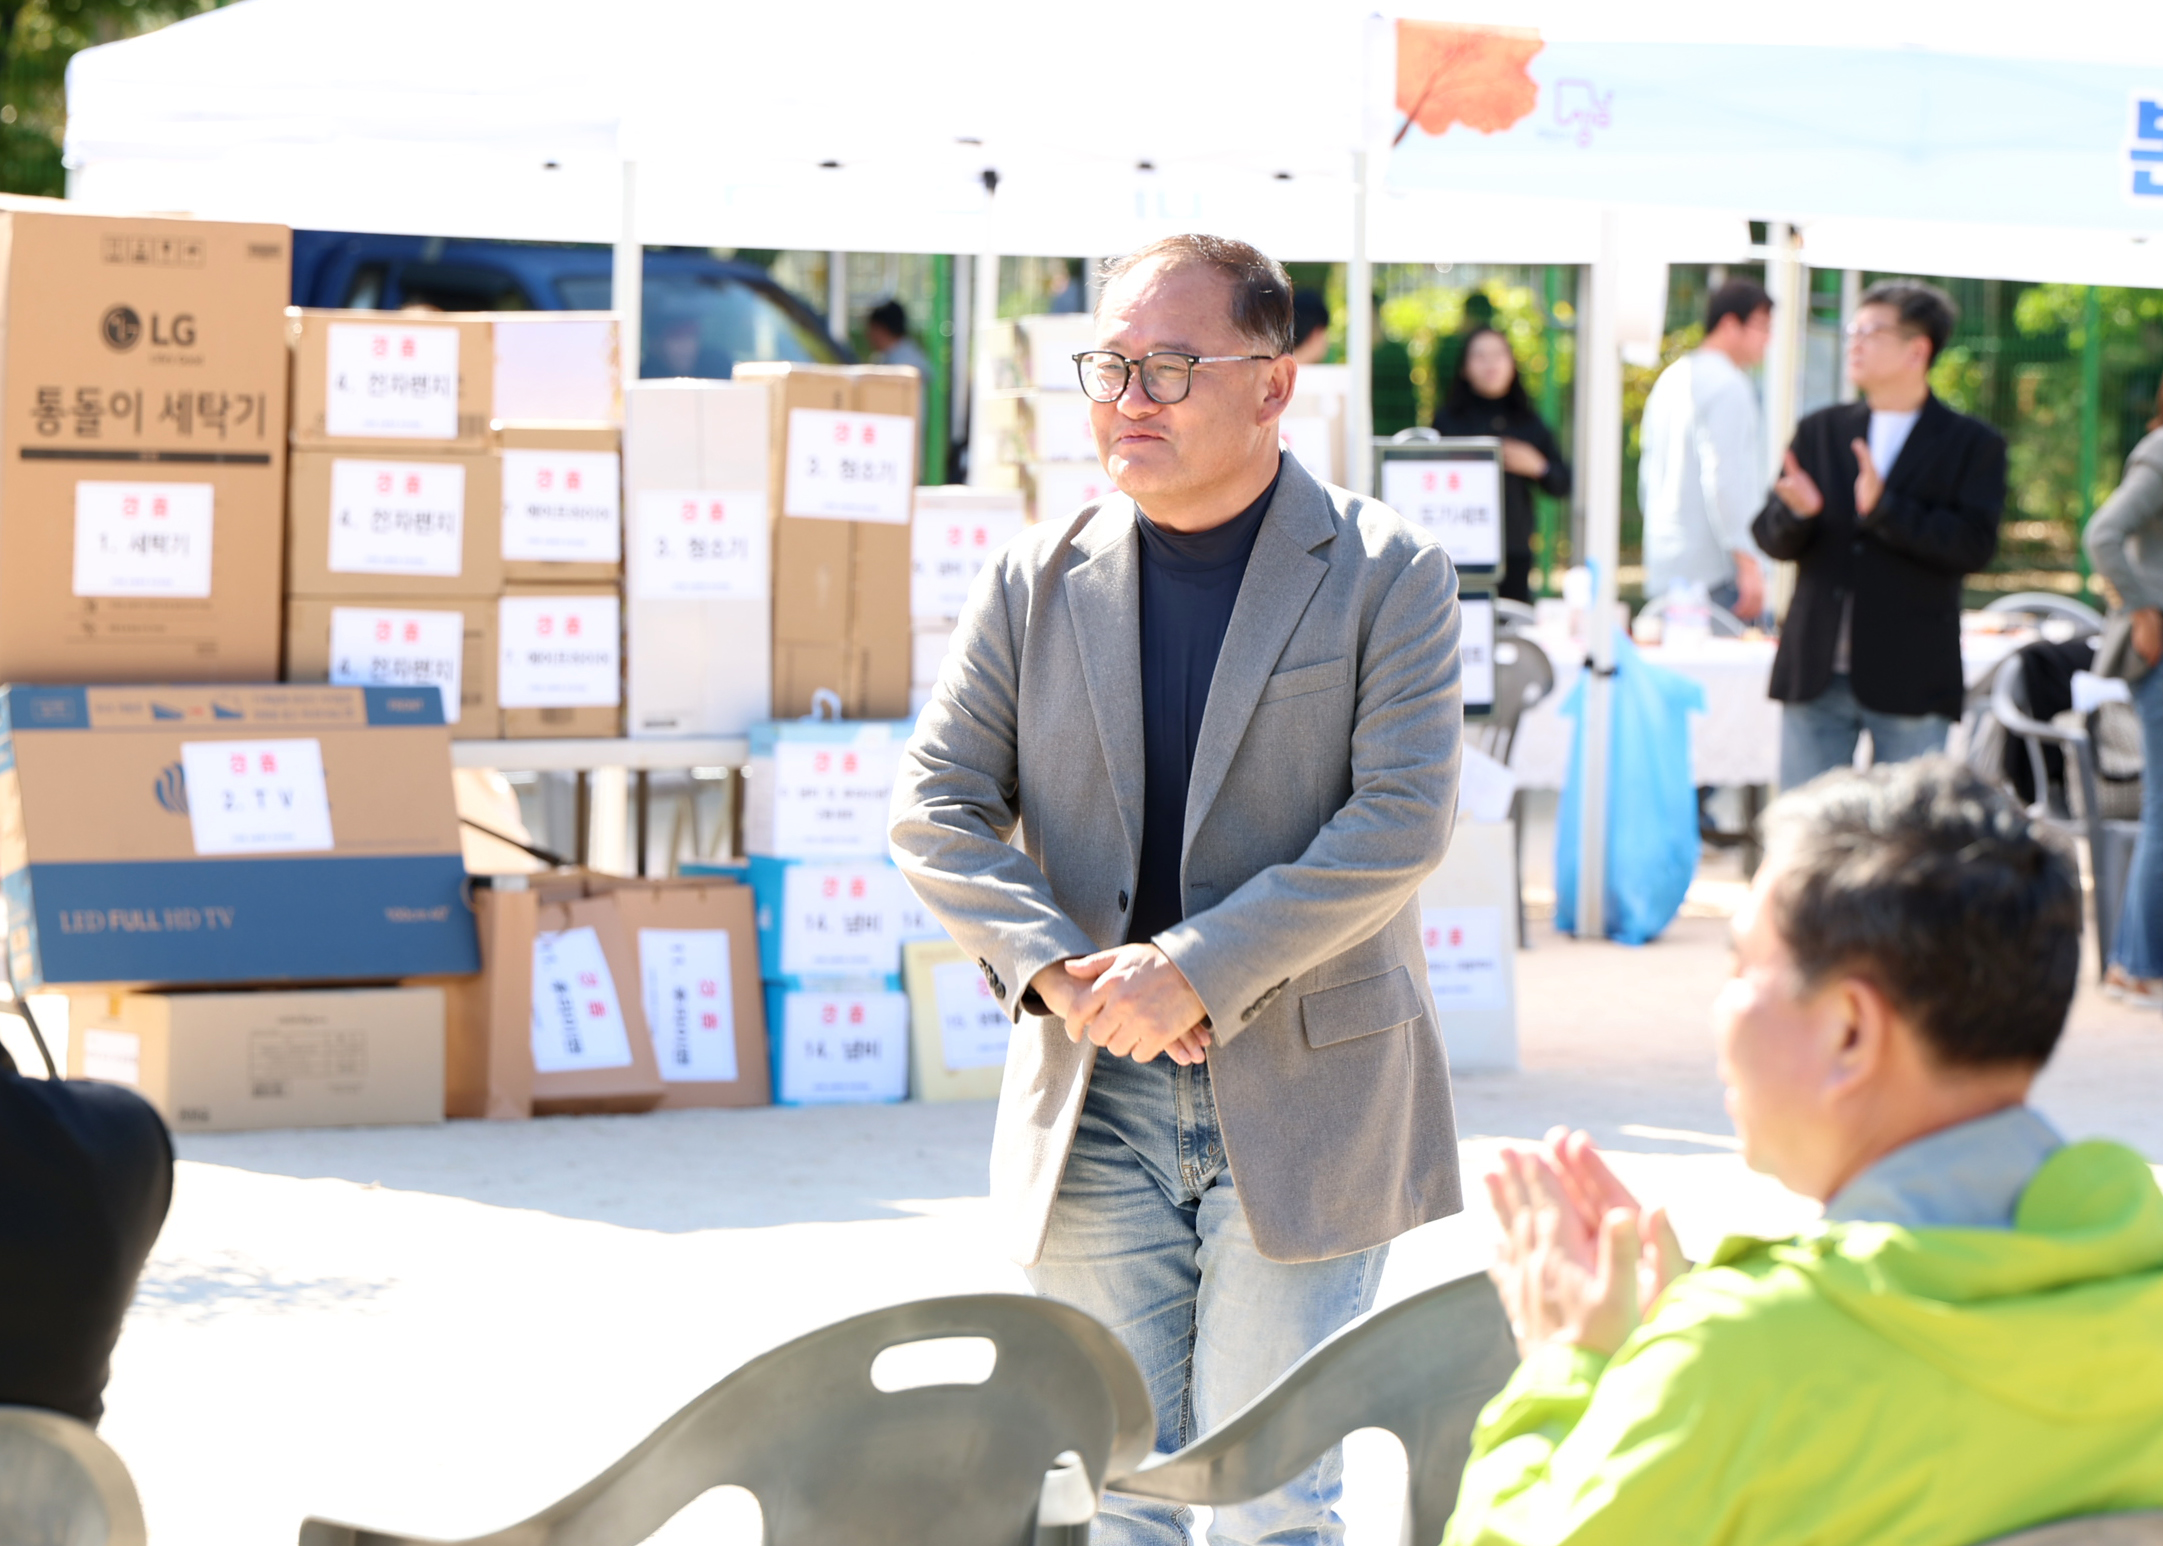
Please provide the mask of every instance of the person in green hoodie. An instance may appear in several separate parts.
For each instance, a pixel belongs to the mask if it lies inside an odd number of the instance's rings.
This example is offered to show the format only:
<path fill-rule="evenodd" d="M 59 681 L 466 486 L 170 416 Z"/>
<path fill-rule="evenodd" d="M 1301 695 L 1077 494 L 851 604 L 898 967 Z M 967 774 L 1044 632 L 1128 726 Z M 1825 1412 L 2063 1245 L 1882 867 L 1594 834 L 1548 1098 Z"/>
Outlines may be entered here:
<path fill-rule="evenodd" d="M 2014 804 L 1950 760 L 1934 758 L 1820 779 L 1782 798 L 1768 814 L 1768 856 L 1734 925 L 1733 971 L 1713 1010 L 1721 1073 L 1746 1162 L 1826 1206 L 1823 1226 L 1792 1240 L 1727 1239 L 1704 1265 L 1688 1267 L 1662 1214 L 1641 1209 L 1579 1132 L 1508 1150 L 1488 1186 L 1506 1235 L 1494 1270 L 1524 1361 L 1480 1417 L 1446 1546 L 1689 1546 L 1968 1546 L 2055 1519 L 2163 1508 L 2163 1193 L 2142 1157 L 2113 1142 L 2064 1142 L 2025 1099 L 2065 1025 L 2079 967 L 2081 889 L 2073 860 L 2042 839 Z"/>

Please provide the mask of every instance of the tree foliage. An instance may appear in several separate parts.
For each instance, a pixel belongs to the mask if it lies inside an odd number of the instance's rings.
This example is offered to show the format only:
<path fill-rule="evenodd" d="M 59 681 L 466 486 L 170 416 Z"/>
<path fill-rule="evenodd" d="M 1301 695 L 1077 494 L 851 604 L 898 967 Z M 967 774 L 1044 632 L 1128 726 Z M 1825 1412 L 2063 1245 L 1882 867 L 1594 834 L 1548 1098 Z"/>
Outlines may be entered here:
<path fill-rule="evenodd" d="M 0 191 L 60 197 L 66 191 L 61 149 L 66 117 L 65 76 L 69 60 L 81 49 L 142 33 L 217 7 L 225 0 L 0 0 L 0 143 Z"/>

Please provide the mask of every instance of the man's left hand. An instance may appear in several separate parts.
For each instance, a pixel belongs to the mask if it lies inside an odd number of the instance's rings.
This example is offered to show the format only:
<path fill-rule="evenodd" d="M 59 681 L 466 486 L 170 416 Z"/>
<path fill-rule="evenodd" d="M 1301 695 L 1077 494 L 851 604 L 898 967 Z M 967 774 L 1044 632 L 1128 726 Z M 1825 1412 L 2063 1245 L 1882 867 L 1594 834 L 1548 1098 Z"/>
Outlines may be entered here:
<path fill-rule="evenodd" d="M 1641 1253 L 1636 1210 L 1622 1205 L 1606 1209 L 1595 1226 L 1587 1221 L 1546 1151 L 1511 1144 L 1503 1149 L 1499 1167 L 1484 1178 L 1504 1234 L 1492 1273 L 1523 1357 L 1544 1344 L 1572 1345 L 1611 1357 L 1640 1322 L 1638 1266 Z"/>
<path fill-rule="evenodd" d="M 1884 491 L 1884 479 L 1876 466 L 1867 441 L 1858 437 L 1850 443 L 1857 460 L 1858 472 L 1854 487 L 1856 508 L 1860 517 L 1867 517 L 1873 513 Z"/>
<path fill-rule="evenodd" d="M 1066 969 L 1078 978 L 1093 979 L 1089 995 L 1100 1007 L 1087 1021 L 1087 1038 L 1114 1056 L 1127 1056 L 1148 1063 L 1193 1032 L 1192 1042 L 1206 1049 L 1210 1037 L 1201 1023 L 1207 1016 L 1206 1008 L 1180 969 L 1153 943 L 1139 941 L 1066 962 Z"/>

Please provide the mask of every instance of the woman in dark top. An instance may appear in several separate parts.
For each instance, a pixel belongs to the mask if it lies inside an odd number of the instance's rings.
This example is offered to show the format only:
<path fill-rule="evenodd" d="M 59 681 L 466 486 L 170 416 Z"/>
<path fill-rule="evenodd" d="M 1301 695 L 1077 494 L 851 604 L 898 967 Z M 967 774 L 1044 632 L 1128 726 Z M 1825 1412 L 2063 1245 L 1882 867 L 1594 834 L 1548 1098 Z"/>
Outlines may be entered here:
<path fill-rule="evenodd" d="M 1551 496 L 1566 499 L 1572 488 L 1572 474 L 1552 433 L 1529 402 L 1507 339 L 1494 328 L 1479 327 L 1465 336 L 1453 378 L 1447 385 L 1433 427 L 1444 436 L 1500 436 L 1504 467 L 1504 569 L 1498 592 L 1505 598 L 1528 602 L 1534 523 L 1532 491 L 1535 486 Z"/>

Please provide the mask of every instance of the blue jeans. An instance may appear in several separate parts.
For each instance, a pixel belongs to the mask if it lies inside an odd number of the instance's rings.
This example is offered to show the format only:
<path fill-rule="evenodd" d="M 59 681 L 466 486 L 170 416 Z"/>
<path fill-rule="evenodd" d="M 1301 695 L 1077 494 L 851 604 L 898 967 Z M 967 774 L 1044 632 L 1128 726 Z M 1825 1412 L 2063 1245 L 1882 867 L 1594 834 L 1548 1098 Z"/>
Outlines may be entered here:
<path fill-rule="evenodd" d="M 2163 978 L 2163 773 L 2143 778 L 2140 833 L 2135 846 L 2111 959 L 2128 974 L 2143 979 Z M 2163 769 L 2163 670 L 2152 670 L 2130 688 L 2142 728 L 2144 769 Z"/>
<path fill-rule="evenodd" d="M 1079 1307 L 1112 1329 L 1138 1363 L 1155 1406 L 1158 1451 L 1170 1452 L 1222 1423 L 1318 1343 L 1373 1305 L 1387 1246 L 1320 1262 L 1282 1263 L 1264 1258 L 1255 1245 L 1227 1163 L 1208 1066 L 1181 1067 L 1162 1057 L 1146 1066 L 1099 1052 L 1074 1143 L 1062 1177 L 1041 1262 L 1029 1272 L 1037 1293 Z M 1290 1484 L 1258 1500 L 1216 1509 L 1209 1539 L 1214 1545 L 1322 1546 L 1343 1541 L 1343 1526 L 1333 1508 L 1341 1494 L 1342 1450 L 1334 1448 Z M 1108 1493 L 1090 1539 L 1099 1546 L 1185 1546 L 1189 1511 L 1182 1506 Z"/>
<path fill-rule="evenodd" d="M 1861 731 L 1870 730 L 1874 765 L 1885 765 L 1943 751 L 1952 721 L 1941 715 L 1897 715 L 1866 708 L 1855 699 L 1848 675 L 1834 674 L 1822 695 L 1808 701 L 1783 703 L 1780 773 L 1782 789 L 1794 789 L 1829 770 L 1851 766 Z"/>

